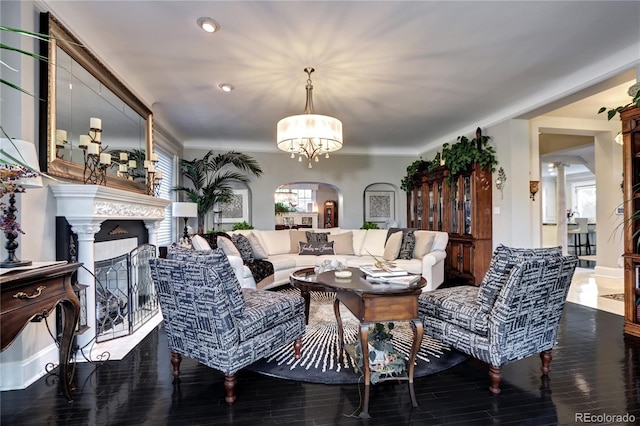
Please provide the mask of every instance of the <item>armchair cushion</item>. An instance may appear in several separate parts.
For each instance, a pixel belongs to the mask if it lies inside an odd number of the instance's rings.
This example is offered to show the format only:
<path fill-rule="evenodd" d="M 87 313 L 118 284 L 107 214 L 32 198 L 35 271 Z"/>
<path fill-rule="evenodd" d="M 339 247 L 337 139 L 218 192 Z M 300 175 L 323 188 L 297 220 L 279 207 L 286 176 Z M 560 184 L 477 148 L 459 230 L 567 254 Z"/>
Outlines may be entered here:
<path fill-rule="evenodd" d="M 488 317 L 487 313 L 482 311 L 476 300 L 478 293 L 478 287 L 472 286 L 461 286 L 441 289 L 437 291 L 423 293 L 419 300 L 419 307 L 420 317 L 427 315 L 455 325 L 461 328 L 485 337 L 488 331 Z"/>
<path fill-rule="evenodd" d="M 512 248 L 500 244 L 494 251 L 489 267 L 480 285 L 477 297 L 477 302 L 481 305 L 481 309 L 485 312 L 489 312 L 494 305 L 499 293 L 505 284 L 513 267 L 524 260 L 541 259 L 547 257 L 562 257 L 562 247 L 544 248 Z"/>
<path fill-rule="evenodd" d="M 236 317 L 242 317 L 245 312 L 245 305 L 239 282 L 223 250 L 219 248 L 211 251 L 197 251 L 171 246 L 168 250 L 167 259 L 178 260 L 188 262 L 193 262 L 212 267 L 219 276 L 230 303 L 231 310 Z"/>
<path fill-rule="evenodd" d="M 299 314 L 304 314 L 304 302 L 301 297 L 274 292 L 265 291 L 253 289 L 242 289 L 245 302 L 245 314 L 243 318 L 238 319 L 238 324 L 240 336 L 240 341 L 245 341 Z"/>

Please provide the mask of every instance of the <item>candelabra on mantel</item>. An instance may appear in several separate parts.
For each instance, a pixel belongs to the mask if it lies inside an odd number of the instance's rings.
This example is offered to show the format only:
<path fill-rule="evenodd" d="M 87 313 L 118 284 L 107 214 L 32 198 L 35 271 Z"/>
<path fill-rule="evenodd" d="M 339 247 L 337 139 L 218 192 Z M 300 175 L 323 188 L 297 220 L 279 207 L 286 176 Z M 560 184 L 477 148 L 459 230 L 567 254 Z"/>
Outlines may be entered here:
<path fill-rule="evenodd" d="M 89 131 L 88 135 L 80 135 L 80 140 L 79 147 L 83 150 L 84 158 L 84 163 L 83 182 L 86 184 L 106 185 L 106 172 L 111 163 L 111 155 L 105 152 L 105 148 L 101 146 L 101 136 L 102 132 L 101 125 L 101 119 L 97 118 L 91 118 Z"/>
<path fill-rule="evenodd" d="M 152 151 L 151 156 L 151 160 L 144 160 L 144 167 L 146 171 L 147 179 L 147 191 L 148 195 L 159 196 L 160 184 L 162 177 L 162 171 L 156 171 L 156 165 L 159 159 L 158 154 Z"/>

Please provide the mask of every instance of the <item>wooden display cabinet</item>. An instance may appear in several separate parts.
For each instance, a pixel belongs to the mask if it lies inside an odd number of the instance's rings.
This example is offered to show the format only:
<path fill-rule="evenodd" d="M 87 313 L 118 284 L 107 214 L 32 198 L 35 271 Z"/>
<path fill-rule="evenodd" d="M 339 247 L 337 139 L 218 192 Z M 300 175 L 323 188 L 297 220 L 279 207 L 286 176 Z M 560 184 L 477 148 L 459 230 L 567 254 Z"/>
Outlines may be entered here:
<path fill-rule="evenodd" d="M 327 200 L 324 204 L 324 213 L 323 218 L 324 228 L 330 228 L 338 226 L 338 216 L 337 201 L 331 200 Z"/>
<path fill-rule="evenodd" d="M 622 124 L 623 141 L 624 207 L 624 287 L 625 320 L 624 333 L 640 337 L 640 228 L 640 108 L 635 107 L 624 110 L 620 113 Z"/>
<path fill-rule="evenodd" d="M 449 171 L 446 166 L 441 166 L 432 172 L 425 172 L 421 177 L 421 185 L 415 188 L 408 196 L 407 222 L 409 227 L 428 230 L 448 232 L 449 238 L 445 263 L 445 280 L 449 283 L 471 284 L 479 285 L 487 270 L 492 256 L 492 207 L 491 172 L 474 164 L 468 172 L 460 174 L 452 183 L 448 181 Z"/>

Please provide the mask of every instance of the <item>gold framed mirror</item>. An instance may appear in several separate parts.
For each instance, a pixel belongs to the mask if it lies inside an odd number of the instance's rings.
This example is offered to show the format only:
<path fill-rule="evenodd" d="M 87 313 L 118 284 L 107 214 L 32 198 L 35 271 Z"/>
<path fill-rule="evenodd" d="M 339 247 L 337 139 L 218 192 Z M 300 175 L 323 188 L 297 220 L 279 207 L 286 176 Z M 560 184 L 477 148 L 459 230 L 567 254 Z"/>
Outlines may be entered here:
<path fill-rule="evenodd" d="M 151 110 L 139 99 L 117 78 L 59 22 L 49 13 L 42 13 L 41 18 L 41 32 L 54 37 L 48 42 L 42 42 L 41 52 L 49 61 L 42 61 L 40 91 L 43 100 L 40 104 L 40 143 L 41 169 L 54 176 L 76 181 L 84 182 L 86 150 L 81 149 L 80 135 L 89 135 L 91 123 L 101 123 L 101 146 L 105 153 L 111 154 L 111 165 L 107 167 L 105 186 L 146 194 L 148 193 L 144 160 L 152 159 L 153 150 L 152 129 L 153 118 Z M 136 167 L 129 167 L 128 161 L 120 161 L 119 152 L 127 152 L 130 160 L 136 160 Z M 123 173 L 119 166 L 120 162 L 127 163 L 127 172 Z"/>

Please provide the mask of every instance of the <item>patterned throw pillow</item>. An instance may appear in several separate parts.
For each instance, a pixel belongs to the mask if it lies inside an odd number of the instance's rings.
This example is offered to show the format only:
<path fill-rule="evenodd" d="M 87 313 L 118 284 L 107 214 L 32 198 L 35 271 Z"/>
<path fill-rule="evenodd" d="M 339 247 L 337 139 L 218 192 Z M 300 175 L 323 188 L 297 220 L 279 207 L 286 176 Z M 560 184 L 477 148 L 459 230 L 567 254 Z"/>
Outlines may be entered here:
<path fill-rule="evenodd" d="M 512 248 L 500 244 L 494 251 L 488 270 L 480 286 L 476 300 L 483 312 L 489 312 L 495 303 L 499 293 L 509 277 L 511 271 L 514 266 L 526 260 L 544 259 L 546 257 L 562 257 L 562 247 L 542 248 Z"/>
<path fill-rule="evenodd" d="M 416 238 L 413 230 L 402 230 L 402 238 L 400 250 L 398 256 L 399 259 L 412 259 L 414 250 L 416 243 Z"/>
<path fill-rule="evenodd" d="M 324 242 L 328 242 L 328 237 L 329 233 L 319 233 L 307 231 L 306 232 L 307 243 Z"/>
<path fill-rule="evenodd" d="M 201 251 L 187 250 L 183 248 L 177 248 L 169 247 L 167 254 L 167 259 L 177 260 L 197 263 L 212 267 L 218 275 L 222 282 L 230 302 L 232 311 L 236 317 L 243 317 L 245 313 L 245 309 L 244 298 L 242 294 L 240 284 L 223 250 L 219 248 L 211 251 Z"/>
<path fill-rule="evenodd" d="M 234 234 L 231 238 L 233 243 L 238 250 L 242 258 L 244 263 L 254 263 L 254 257 L 253 250 L 249 241 L 244 235 L 240 234 Z"/>
<path fill-rule="evenodd" d="M 299 255 L 313 255 L 317 256 L 322 255 L 334 255 L 334 241 L 330 242 L 310 242 L 306 243 L 302 242 L 299 243 Z"/>

